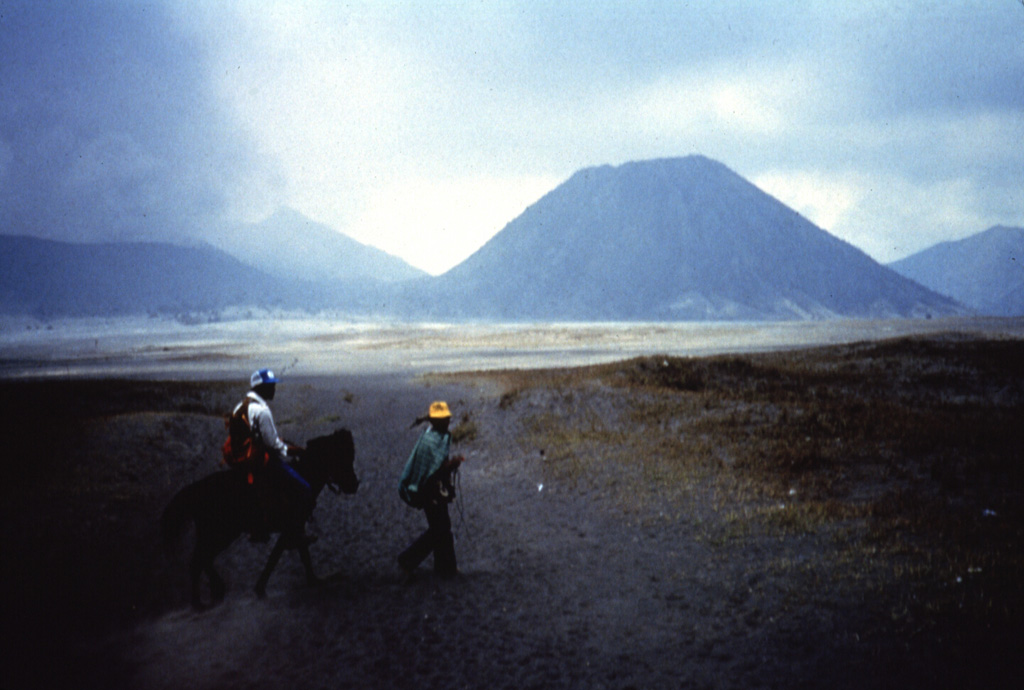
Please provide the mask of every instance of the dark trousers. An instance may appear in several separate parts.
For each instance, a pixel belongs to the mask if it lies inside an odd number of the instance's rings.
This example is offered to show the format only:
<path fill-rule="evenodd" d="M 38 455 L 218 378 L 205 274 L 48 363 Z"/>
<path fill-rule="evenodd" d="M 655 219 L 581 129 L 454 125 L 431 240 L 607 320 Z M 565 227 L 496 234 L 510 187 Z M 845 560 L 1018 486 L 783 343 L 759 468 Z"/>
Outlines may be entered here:
<path fill-rule="evenodd" d="M 400 566 L 407 571 L 413 571 L 432 551 L 434 555 L 434 570 L 440 577 L 453 577 L 456 573 L 456 562 L 453 537 L 447 503 L 424 508 L 429 528 L 409 546 L 398 558 Z"/>

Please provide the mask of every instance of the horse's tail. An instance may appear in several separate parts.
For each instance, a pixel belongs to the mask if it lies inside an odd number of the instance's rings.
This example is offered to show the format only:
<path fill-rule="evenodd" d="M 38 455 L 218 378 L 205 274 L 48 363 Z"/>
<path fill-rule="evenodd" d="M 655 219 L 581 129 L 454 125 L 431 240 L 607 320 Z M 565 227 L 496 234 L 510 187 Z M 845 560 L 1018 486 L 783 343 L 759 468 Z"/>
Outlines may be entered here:
<path fill-rule="evenodd" d="M 165 547 L 173 547 L 181 537 L 186 525 L 193 517 L 193 508 L 197 491 L 197 484 L 190 484 L 179 491 L 165 508 L 161 517 L 161 533 Z"/>

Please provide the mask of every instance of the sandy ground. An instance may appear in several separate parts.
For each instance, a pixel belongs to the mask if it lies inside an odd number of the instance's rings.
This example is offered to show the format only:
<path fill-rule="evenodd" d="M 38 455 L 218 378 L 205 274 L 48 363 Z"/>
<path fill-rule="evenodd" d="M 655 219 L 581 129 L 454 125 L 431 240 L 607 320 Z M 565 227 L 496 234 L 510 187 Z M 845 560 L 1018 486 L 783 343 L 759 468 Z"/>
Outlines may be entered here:
<path fill-rule="evenodd" d="M 1015 687 L 991 658 L 941 646 L 934 631 L 914 638 L 901 625 L 888 630 L 879 592 L 835 585 L 813 556 L 835 547 L 828 535 L 765 538 L 732 545 L 707 540 L 708 521 L 729 519 L 712 508 L 713 498 L 695 489 L 686 505 L 654 500 L 627 509 L 608 483 L 561 480 L 545 471 L 545 451 L 524 441 L 523 419 L 556 399 L 541 390 L 510 404 L 494 379 L 449 381 L 411 376 L 427 364 L 407 357 L 416 347 L 442 351 L 451 340 L 432 343 L 422 331 L 400 334 L 406 346 L 365 345 L 386 350 L 383 366 L 403 360 L 396 373 L 305 373 L 297 363 L 280 387 L 273 407 L 283 436 L 299 443 L 342 426 L 354 431 L 361 488 L 356 496 L 321 495 L 310 529 L 320 537 L 312 549 L 316 570 L 329 581 L 319 589 L 306 587 L 298 558 L 286 553 L 262 601 L 251 590 L 270 546 L 239 540 L 217 560 L 230 588 L 223 604 L 201 613 L 189 609 L 186 576 L 187 542 L 168 554 L 156 540 L 158 513 L 178 488 L 216 469 L 225 413 L 246 387 L 208 371 L 190 381 L 175 362 L 200 362 L 217 349 L 217 368 L 232 363 L 248 371 L 253 352 L 232 359 L 220 345 L 180 346 L 156 373 L 146 363 L 154 345 L 140 345 L 143 377 L 101 378 L 139 366 L 138 357 L 81 355 L 46 358 L 9 347 L 2 393 L 18 410 L 5 420 L 4 437 L 14 441 L 3 492 L 3 658 L 0 685 L 10 688 L 369 688 L 760 688 Z M 414 583 L 404 583 L 394 557 L 426 524 L 397 498 L 396 479 L 418 432 L 408 427 L 432 399 L 448 399 L 458 419 L 479 431 L 459 449 L 466 454 L 459 505 L 452 507 L 461 575 L 453 582 L 436 580 L 426 565 Z M 301 335 L 308 352 L 298 360 L 330 360 L 330 349 L 353 333 Z M 491 332 L 472 335 L 470 364 L 480 364 L 480 352 L 509 345 Z M 571 348 L 564 332 L 537 334 L 561 358 Z M 629 337 L 616 328 L 597 333 L 595 349 L 614 348 L 613 337 Z M 1001 632 L 991 651 L 1019 651 L 1020 639 Z M 53 376 L 52 368 L 79 366 L 86 357 L 90 376 Z M 31 359 L 45 377 L 25 378 Z M 998 338 L 1013 336 L 1020 324 L 1008 323 Z M 747 333 L 736 347 L 744 350 L 757 338 Z M 588 408 L 612 404 L 597 393 Z M 571 417 L 573 405 L 554 412 Z"/>
<path fill-rule="evenodd" d="M 967 318 L 920 320 L 843 321 L 747 323 L 629 323 L 502 324 L 363 323 L 304 317 L 275 320 L 238 320 L 184 326 L 174 321 L 153 318 L 89 319 L 44 323 L 29 319 L 0 319 L 0 378 L 99 376 L 181 378 L 189 380 L 236 377 L 238 372 L 269 365 L 291 375 L 316 376 L 398 374 L 415 375 L 433 372 L 588 365 L 652 354 L 691 356 L 765 351 L 956 331 L 1017 337 L 1024 335 L 1024 319 Z"/>

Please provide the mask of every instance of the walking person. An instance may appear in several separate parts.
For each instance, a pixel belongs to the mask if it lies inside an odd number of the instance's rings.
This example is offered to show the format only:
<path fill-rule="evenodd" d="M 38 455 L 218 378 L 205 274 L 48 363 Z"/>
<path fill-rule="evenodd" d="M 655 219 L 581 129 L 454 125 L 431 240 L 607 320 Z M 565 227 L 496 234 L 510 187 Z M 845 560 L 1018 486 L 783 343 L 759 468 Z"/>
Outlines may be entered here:
<path fill-rule="evenodd" d="M 450 411 L 446 402 L 438 401 L 430 405 L 426 419 L 430 423 L 420 436 L 407 461 L 399 482 L 399 495 L 407 504 L 425 512 L 428 529 L 398 556 L 398 564 L 410 579 L 419 565 L 432 553 L 434 557 L 434 571 L 440 578 L 451 579 L 458 573 L 448 505 L 455 497 L 452 476 L 464 459 L 460 456 L 451 457 Z"/>

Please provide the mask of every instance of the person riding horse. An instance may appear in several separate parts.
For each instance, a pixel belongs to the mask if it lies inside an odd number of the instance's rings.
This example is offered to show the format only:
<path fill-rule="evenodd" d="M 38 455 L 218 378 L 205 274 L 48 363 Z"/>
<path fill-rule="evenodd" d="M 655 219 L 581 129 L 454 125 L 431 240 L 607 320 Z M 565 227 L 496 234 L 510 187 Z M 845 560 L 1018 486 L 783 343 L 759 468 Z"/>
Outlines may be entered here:
<path fill-rule="evenodd" d="M 165 546 L 169 549 L 178 542 L 188 524 L 195 525 L 195 538 L 189 565 L 193 606 L 199 609 L 206 608 L 201 599 L 200 577 L 205 572 L 209 579 L 212 602 L 216 603 L 224 598 L 226 583 L 214 566 L 214 559 L 244 532 L 253 532 L 253 518 L 259 511 L 253 489 L 246 480 L 244 473 L 234 469 L 212 473 L 180 489 L 167 505 L 161 517 L 161 530 Z M 308 483 L 314 502 L 325 487 L 333 493 L 355 494 L 360 484 L 354 470 L 354 445 L 351 431 L 340 428 L 330 435 L 309 439 L 305 450 L 291 467 Z M 265 596 L 269 578 L 285 550 L 292 548 L 296 550 L 305 569 L 307 582 L 314 585 L 319 580 L 314 573 L 308 543 L 293 536 L 302 527 L 286 521 L 287 516 L 278 513 L 269 529 L 280 534 L 255 585 L 256 595 Z"/>
<path fill-rule="evenodd" d="M 253 484 L 263 511 L 263 520 L 257 523 L 251 536 L 253 541 L 264 542 L 269 539 L 269 516 L 278 506 L 278 494 L 285 494 L 287 506 L 287 522 L 303 526 L 313 507 L 313 499 L 309 484 L 286 462 L 289 456 L 297 457 L 302 452 L 300 448 L 288 445 L 279 436 L 268 402 L 274 400 L 278 379 L 270 369 L 264 368 L 253 372 L 250 379 L 251 389 L 243 400 L 234 409 L 232 415 L 237 415 L 245 405 L 257 457 L 265 458 L 265 464 L 250 467 Z M 299 538 L 309 543 L 312 538 L 300 532 Z"/>

